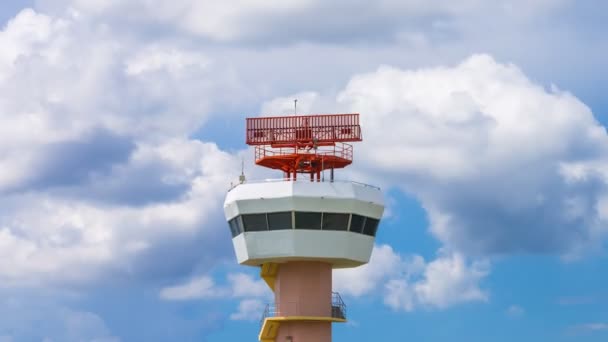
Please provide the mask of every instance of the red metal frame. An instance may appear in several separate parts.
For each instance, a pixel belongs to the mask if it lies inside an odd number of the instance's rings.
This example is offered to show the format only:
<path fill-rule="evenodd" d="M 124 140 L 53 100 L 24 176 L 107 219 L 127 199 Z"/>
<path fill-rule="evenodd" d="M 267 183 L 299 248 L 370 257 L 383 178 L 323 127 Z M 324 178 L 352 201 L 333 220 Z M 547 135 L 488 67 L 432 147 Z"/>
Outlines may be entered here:
<path fill-rule="evenodd" d="M 359 122 L 359 114 L 332 114 L 247 118 L 246 144 L 255 146 L 255 158 L 258 165 L 284 171 L 288 178 L 296 178 L 297 173 L 310 173 L 313 180 L 315 174 L 320 179 L 320 172 L 326 169 L 342 168 L 352 163 L 353 155 L 353 148 L 348 142 L 362 141 L 361 130 Z"/>
<path fill-rule="evenodd" d="M 315 115 L 272 117 L 247 118 L 247 128 L 246 143 L 249 145 L 270 145 L 278 147 L 298 146 L 298 145 L 311 143 L 313 139 L 317 139 L 317 144 L 324 145 L 332 145 L 337 142 L 350 142 L 361 141 L 361 131 L 359 123 L 359 114 L 321 114 Z"/>

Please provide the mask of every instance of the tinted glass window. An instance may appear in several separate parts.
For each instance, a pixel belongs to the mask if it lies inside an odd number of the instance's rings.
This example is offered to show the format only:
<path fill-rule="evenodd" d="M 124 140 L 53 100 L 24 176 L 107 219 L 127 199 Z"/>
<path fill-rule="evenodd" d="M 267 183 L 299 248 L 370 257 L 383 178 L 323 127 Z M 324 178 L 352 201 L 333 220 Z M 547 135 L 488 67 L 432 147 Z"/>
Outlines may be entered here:
<path fill-rule="evenodd" d="M 280 212 L 276 213 L 267 213 L 268 221 L 268 226 L 270 230 L 292 229 L 292 212 Z"/>
<path fill-rule="evenodd" d="M 359 215 L 353 214 L 351 220 L 351 222 L 350 231 L 360 233 L 362 233 L 365 222 L 365 217 Z"/>
<path fill-rule="evenodd" d="M 325 213 L 323 215 L 323 225 L 322 230 L 342 230 L 347 231 L 348 227 L 349 214 Z"/>
<path fill-rule="evenodd" d="M 305 212 L 295 212 L 296 225 L 296 229 L 321 229 L 321 213 Z"/>
<path fill-rule="evenodd" d="M 242 215 L 243 224 L 246 232 L 259 231 L 264 231 L 268 230 L 266 218 L 266 214 L 248 214 L 246 215 Z"/>
<path fill-rule="evenodd" d="M 240 226 L 240 222 L 239 217 L 236 217 L 229 221 L 230 230 L 231 230 L 232 237 L 235 237 L 242 233 L 242 230 Z"/>
<path fill-rule="evenodd" d="M 237 216 L 234 220 L 235 229 L 239 232 L 238 233 L 237 235 L 243 233 L 243 226 L 242 221 L 240 216 Z"/>
<path fill-rule="evenodd" d="M 379 220 L 367 217 L 366 220 L 363 232 L 365 235 L 374 236 L 376 235 L 377 227 L 378 229 Z"/>

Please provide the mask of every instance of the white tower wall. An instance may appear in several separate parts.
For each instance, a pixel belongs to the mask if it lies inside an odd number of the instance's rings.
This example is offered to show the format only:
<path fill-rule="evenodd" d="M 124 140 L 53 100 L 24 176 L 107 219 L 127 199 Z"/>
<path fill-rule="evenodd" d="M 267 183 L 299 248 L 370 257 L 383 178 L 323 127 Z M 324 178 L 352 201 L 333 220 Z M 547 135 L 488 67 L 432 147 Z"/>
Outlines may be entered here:
<path fill-rule="evenodd" d="M 372 252 L 377 226 L 384 210 L 384 202 L 380 189 L 372 186 L 351 182 L 307 182 L 280 181 L 276 182 L 247 183 L 238 185 L 228 193 L 224 206 L 225 215 L 233 230 L 233 241 L 238 263 L 255 266 L 268 262 L 283 262 L 299 260 L 321 261 L 331 263 L 334 268 L 359 266 L 368 262 Z M 282 221 L 273 220 L 275 213 Z"/>

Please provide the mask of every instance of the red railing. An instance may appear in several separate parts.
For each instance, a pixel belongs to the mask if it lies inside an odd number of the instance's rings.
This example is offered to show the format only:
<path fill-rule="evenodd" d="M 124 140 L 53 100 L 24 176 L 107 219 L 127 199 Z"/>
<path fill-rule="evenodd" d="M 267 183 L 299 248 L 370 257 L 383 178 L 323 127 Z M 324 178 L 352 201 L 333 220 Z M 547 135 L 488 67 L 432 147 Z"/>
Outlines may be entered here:
<path fill-rule="evenodd" d="M 256 162 L 268 157 L 293 156 L 293 155 L 306 156 L 319 156 L 322 161 L 323 156 L 335 157 L 350 161 L 353 161 L 353 147 L 351 144 L 343 143 L 337 143 L 332 146 L 322 146 L 315 150 L 315 149 L 304 150 L 291 147 L 273 148 L 267 145 L 255 146 L 255 158 Z"/>
<path fill-rule="evenodd" d="M 269 117 L 247 118 L 246 137 L 246 143 L 253 146 L 264 145 L 271 145 L 277 147 L 297 146 L 299 144 L 305 144 L 313 142 L 319 146 L 329 145 L 339 142 L 353 142 L 362 140 L 359 122 L 359 114 L 330 114 L 295 116 Z"/>

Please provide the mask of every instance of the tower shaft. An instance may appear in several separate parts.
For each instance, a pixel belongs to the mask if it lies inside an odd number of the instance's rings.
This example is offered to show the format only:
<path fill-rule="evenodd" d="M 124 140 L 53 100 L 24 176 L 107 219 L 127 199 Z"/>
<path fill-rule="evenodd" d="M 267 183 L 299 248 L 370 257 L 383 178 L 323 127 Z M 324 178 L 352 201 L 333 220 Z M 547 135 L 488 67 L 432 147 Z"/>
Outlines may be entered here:
<path fill-rule="evenodd" d="M 311 342 L 331 342 L 331 322 L 327 320 L 332 316 L 332 268 L 329 263 L 303 261 L 301 262 L 289 262 L 280 265 L 275 285 L 275 299 L 278 311 L 282 317 L 294 319 L 280 326 L 276 341 L 289 341 L 291 336 L 292 341 Z M 302 320 L 296 320 L 300 317 L 306 318 Z M 317 317 L 319 321 L 311 321 Z"/>

